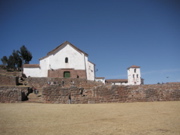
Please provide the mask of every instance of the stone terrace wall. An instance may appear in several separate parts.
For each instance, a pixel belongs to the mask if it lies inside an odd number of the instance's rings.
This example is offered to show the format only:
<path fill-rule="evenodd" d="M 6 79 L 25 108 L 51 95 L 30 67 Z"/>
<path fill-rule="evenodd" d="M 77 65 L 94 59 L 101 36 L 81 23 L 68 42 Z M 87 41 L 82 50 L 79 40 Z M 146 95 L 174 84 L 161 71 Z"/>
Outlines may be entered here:
<path fill-rule="evenodd" d="M 180 99 L 180 84 L 173 84 L 175 85 L 168 84 L 165 84 L 161 85 L 149 85 L 131 86 L 112 86 L 110 89 L 106 87 L 100 87 L 94 90 L 96 96 L 95 97 L 95 103 L 112 102 L 133 102 L 152 101 L 179 101 Z"/>
<path fill-rule="evenodd" d="M 15 76 L 11 76 L 3 75 L 0 74 L 0 85 L 16 85 L 16 77 Z"/>
<path fill-rule="evenodd" d="M 64 81 L 64 88 L 68 88 L 72 86 L 72 85 L 77 87 L 90 88 L 92 87 L 101 85 L 103 83 L 100 83 L 92 81 L 87 81 L 86 79 L 82 79 L 78 78 L 80 79 L 64 78 L 50 78 L 44 77 L 40 78 L 36 77 L 29 77 L 28 79 L 27 77 L 28 85 L 33 86 L 39 88 L 46 87 L 52 84 L 52 82 L 54 86 L 55 85 L 62 86 L 62 81 Z"/>
<path fill-rule="evenodd" d="M 4 69 L 1 69 L 0 67 L 0 74 L 3 75 L 13 76 L 17 76 L 22 75 L 22 72 L 18 71 L 8 71 Z"/>
<path fill-rule="evenodd" d="M 68 88 L 64 88 L 57 86 L 50 86 L 45 88 L 44 87 L 42 94 L 44 96 L 42 96 L 46 104 L 47 103 L 61 103 L 65 104 L 69 103 L 69 97 L 71 97 L 71 103 L 74 104 L 79 104 L 77 103 L 85 104 L 90 103 L 92 99 L 94 102 L 94 99 L 93 90 L 87 89 L 89 90 L 86 90 L 83 88 L 72 87 Z"/>
<path fill-rule="evenodd" d="M 74 87 L 68 88 L 62 88 L 58 86 L 51 86 L 43 89 L 43 97 L 46 103 L 68 103 L 69 97 L 70 94 L 71 96 L 71 103 L 110 103 L 117 102 L 115 103 L 122 102 L 133 102 L 162 101 L 180 101 L 180 84 L 165 84 L 161 85 L 150 85 L 130 86 L 110 86 L 106 85 L 102 86 L 98 86 L 91 89 L 86 89 Z"/>
<path fill-rule="evenodd" d="M 0 89 L 0 103 L 14 103 L 19 102 L 23 100 L 24 100 L 25 96 L 27 92 L 27 88 L 25 87 L 13 87 L 1 86 Z"/>

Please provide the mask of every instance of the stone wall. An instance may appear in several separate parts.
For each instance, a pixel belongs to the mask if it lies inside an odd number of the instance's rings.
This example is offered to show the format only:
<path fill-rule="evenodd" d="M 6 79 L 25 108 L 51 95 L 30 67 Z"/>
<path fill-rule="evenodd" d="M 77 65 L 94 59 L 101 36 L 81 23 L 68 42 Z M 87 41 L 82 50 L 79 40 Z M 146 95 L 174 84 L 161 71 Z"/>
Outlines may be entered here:
<path fill-rule="evenodd" d="M 92 90 L 86 90 L 83 88 L 72 87 L 70 88 L 63 88 L 56 86 L 49 86 L 51 87 L 47 87 L 43 89 L 42 96 L 46 104 L 47 103 L 59 103 L 66 104 L 70 103 L 74 104 L 78 104 L 78 103 L 82 104 L 86 103 L 85 104 L 89 103 L 91 99 L 94 99 Z"/>
<path fill-rule="evenodd" d="M 64 76 L 64 72 L 68 71 L 69 73 L 70 71 L 70 78 L 77 78 L 86 79 L 87 78 L 86 73 L 86 71 L 85 70 L 81 70 L 67 69 L 58 69 L 56 70 L 48 70 L 48 77 L 59 78 L 63 78 Z"/>
<path fill-rule="evenodd" d="M 0 89 L 0 103 L 13 103 L 20 102 L 26 99 L 27 98 L 26 96 L 27 92 L 27 88 L 25 87 L 14 87 L 16 86 L 12 87 L 6 86 L 1 86 Z"/>
<path fill-rule="evenodd" d="M 0 73 L 0 85 L 16 85 L 17 82 L 15 81 L 17 80 L 15 76 L 1 75 Z"/>
<path fill-rule="evenodd" d="M 180 99 L 180 84 L 173 85 L 169 84 L 165 84 L 161 85 L 148 85 L 130 86 L 112 86 L 111 88 L 103 87 L 105 88 L 100 87 L 94 90 L 96 97 L 94 98 L 96 98 L 95 102 L 97 103 L 106 102 L 134 102 L 159 101 L 179 101 Z"/>
<path fill-rule="evenodd" d="M 180 83 L 159 84 L 153 85 L 148 85 L 126 86 L 118 86 L 104 85 L 101 83 L 92 81 L 88 81 L 85 79 L 78 78 L 74 79 L 68 78 L 32 78 L 30 77 L 25 79 L 28 83 L 27 87 L 20 87 L 16 86 L 16 77 L 12 76 L 4 75 L 0 74 L 0 102 L 18 102 L 23 100 L 27 100 L 27 88 L 33 86 L 42 92 L 42 98 L 45 103 L 69 103 L 69 98 L 71 98 L 71 103 L 101 103 L 124 102 L 132 102 L 165 101 L 180 101 Z"/>
<path fill-rule="evenodd" d="M 34 77 L 31 77 L 27 78 L 27 81 L 29 86 L 33 86 L 37 88 L 48 87 L 46 86 L 52 85 L 56 85 L 61 86 L 63 85 L 64 88 L 68 88 L 72 86 L 72 85 L 77 87 L 90 88 L 95 86 L 102 85 L 102 83 L 91 81 L 89 81 L 85 79 L 80 79 L 79 77 L 79 79 L 63 78 L 52 78 L 48 77 L 50 78 L 45 77 L 43 78 Z M 62 85 L 62 80 L 64 83 Z"/>
<path fill-rule="evenodd" d="M 180 101 L 180 84 L 164 84 L 162 85 L 149 85 L 129 86 L 111 86 L 107 85 L 99 86 L 89 89 L 80 88 L 76 87 L 64 88 L 57 86 L 51 86 L 44 88 L 42 93 L 43 95 L 44 101 L 47 103 L 69 103 L 70 98 L 72 103 L 111 103 L 116 102 L 114 103 L 123 102 L 139 102 L 160 101 Z M 70 96 L 71 98 L 68 97 Z"/>

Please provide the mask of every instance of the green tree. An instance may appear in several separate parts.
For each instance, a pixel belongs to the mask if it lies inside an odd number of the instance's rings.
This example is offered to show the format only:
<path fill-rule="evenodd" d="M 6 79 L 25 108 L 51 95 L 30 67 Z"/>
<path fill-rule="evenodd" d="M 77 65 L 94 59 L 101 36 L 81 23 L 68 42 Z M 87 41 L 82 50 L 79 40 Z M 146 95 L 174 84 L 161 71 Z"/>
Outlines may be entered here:
<path fill-rule="evenodd" d="M 14 55 L 10 55 L 8 59 L 8 63 L 7 67 L 8 69 L 12 69 L 15 70 L 15 60 L 13 56 Z"/>
<path fill-rule="evenodd" d="M 21 69 L 23 64 L 29 64 L 30 60 L 31 62 L 32 56 L 31 52 L 27 50 L 27 49 L 24 45 L 19 49 L 21 50 L 13 50 L 12 54 L 8 57 L 10 58 L 7 58 L 7 56 L 3 56 L 1 59 L 2 62 L 5 67 L 7 67 L 7 69 L 16 69 L 20 70 Z"/>
<path fill-rule="evenodd" d="M 8 65 L 8 60 L 7 56 L 3 56 L 1 59 L 2 62 L 5 67 Z"/>
<path fill-rule="evenodd" d="M 20 49 L 19 53 L 20 53 L 22 60 L 23 58 L 23 63 L 25 64 L 29 64 L 29 60 L 30 62 L 32 58 L 32 56 L 31 52 L 27 50 L 27 48 L 23 45 Z"/>
<path fill-rule="evenodd" d="M 22 60 L 20 54 L 19 56 L 19 51 L 15 51 L 15 49 L 12 54 L 13 58 L 14 57 L 15 66 L 19 71 L 21 69 L 22 65 Z"/>

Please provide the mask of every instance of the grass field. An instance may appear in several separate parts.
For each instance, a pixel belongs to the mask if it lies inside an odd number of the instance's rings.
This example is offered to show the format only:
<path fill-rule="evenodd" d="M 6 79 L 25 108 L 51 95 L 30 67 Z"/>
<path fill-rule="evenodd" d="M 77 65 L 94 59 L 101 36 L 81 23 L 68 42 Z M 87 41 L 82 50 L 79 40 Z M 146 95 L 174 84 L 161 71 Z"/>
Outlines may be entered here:
<path fill-rule="evenodd" d="M 4 104 L 0 104 L 0 135 L 180 135 L 180 101 L 175 101 L 173 102 L 154 102 L 126 103 L 104 104 L 48 104 L 26 103 Z"/>

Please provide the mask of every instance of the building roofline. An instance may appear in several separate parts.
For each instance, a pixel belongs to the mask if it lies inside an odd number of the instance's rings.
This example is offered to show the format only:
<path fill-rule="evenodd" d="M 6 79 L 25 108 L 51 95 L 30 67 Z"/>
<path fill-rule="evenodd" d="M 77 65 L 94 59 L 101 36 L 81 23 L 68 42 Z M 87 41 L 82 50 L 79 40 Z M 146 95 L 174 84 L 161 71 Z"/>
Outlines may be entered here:
<path fill-rule="evenodd" d="M 106 82 L 107 82 L 111 83 L 109 82 L 113 83 L 124 82 L 128 82 L 128 80 L 126 79 L 107 79 Z"/>
<path fill-rule="evenodd" d="M 23 68 L 40 68 L 40 65 L 38 64 L 25 64 L 24 63 Z"/>
<path fill-rule="evenodd" d="M 91 64 L 96 65 L 94 63 L 88 60 L 88 62 L 93 63 Z"/>
<path fill-rule="evenodd" d="M 128 66 L 128 70 L 130 68 L 140 68 L 140 66 L 133 65 L 129 67 Z"/>
<path fill-rule="evenodd" d="M 72 47 L 79 52 L 85 54 L 83 55 L 88 56 L 88 54 L 83 51 L 82 50 L 78 48 L 74 45 L 68 41 L 65 41 L 65 42 L 61 44 L 54 49 L 48 52 L 47 55 L 39 59 L 40 60 L 41 60 L 53 54 L 54 54 L 63 48 L 68 44 Z"/>
<path fill-rule="evenodd" d="M 97 77 L 94 79 L 105 79 L 105 77 Z"/>

